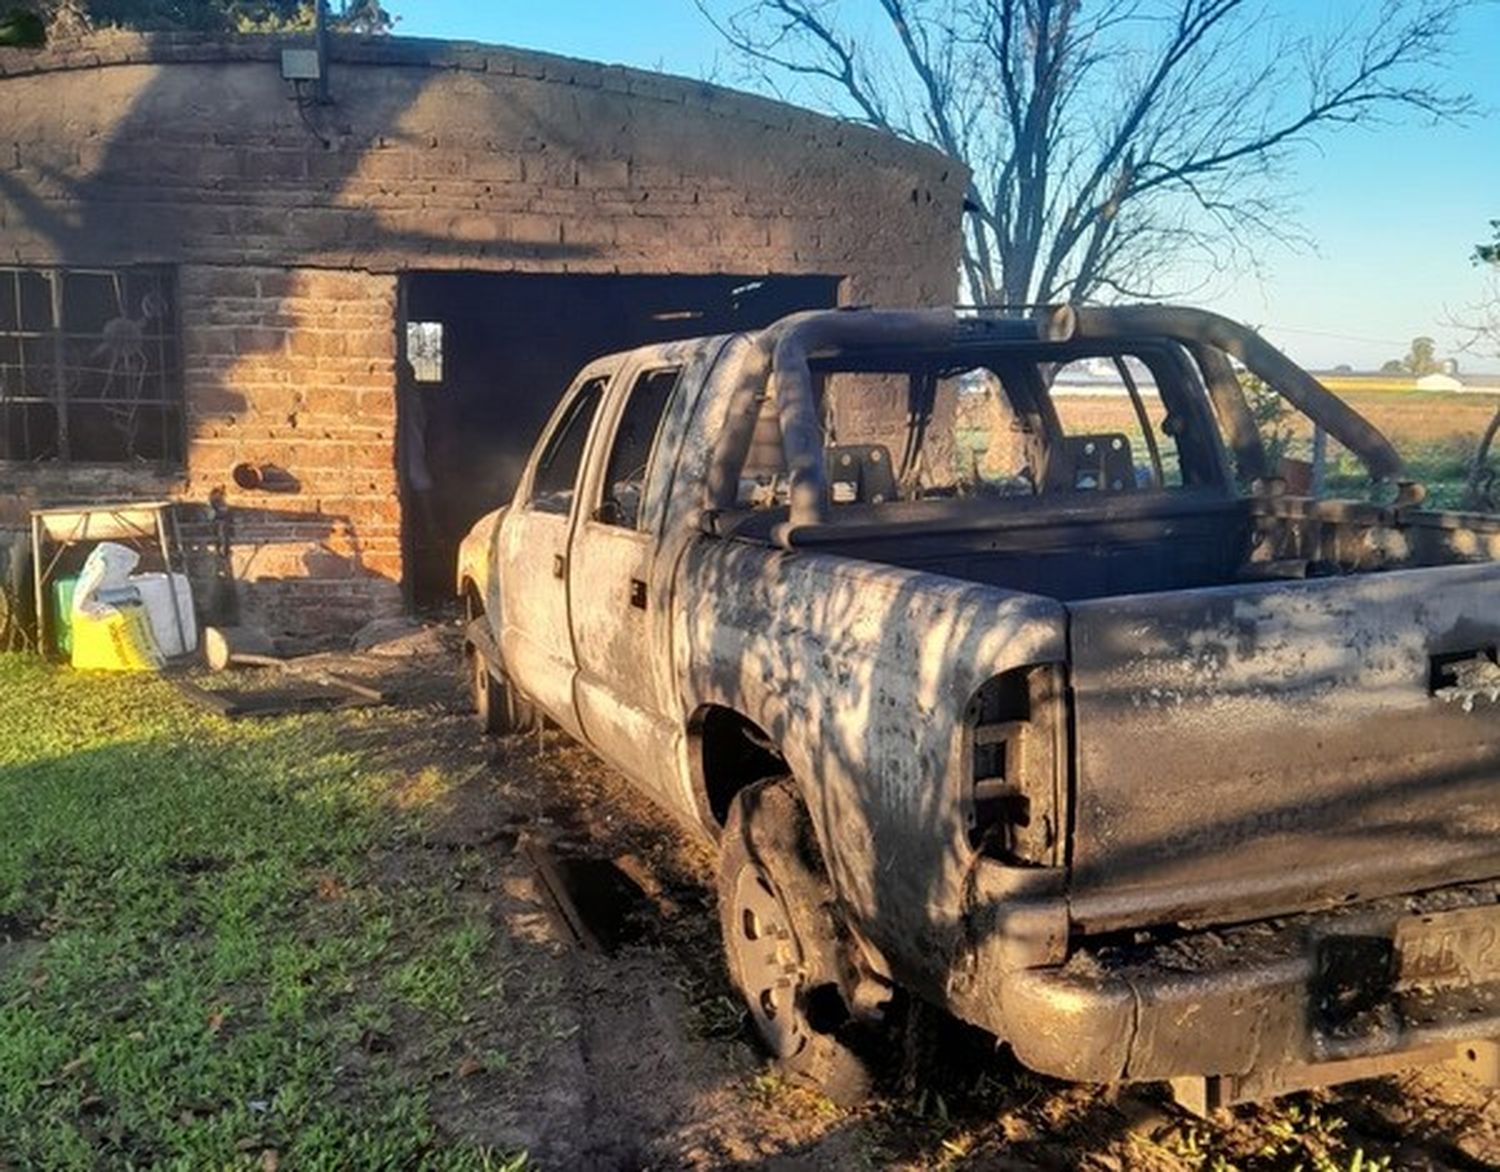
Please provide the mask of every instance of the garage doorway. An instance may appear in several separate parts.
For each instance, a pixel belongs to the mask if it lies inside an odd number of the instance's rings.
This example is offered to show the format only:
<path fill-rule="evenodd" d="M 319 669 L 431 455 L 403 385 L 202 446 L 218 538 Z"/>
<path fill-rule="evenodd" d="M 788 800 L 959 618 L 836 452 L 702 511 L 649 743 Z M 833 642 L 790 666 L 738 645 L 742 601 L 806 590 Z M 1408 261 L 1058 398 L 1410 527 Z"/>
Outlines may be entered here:
<path fill-rule="evenodd" d="M 791 312 L 837 305 L 839 278 L 830 276 L 595 276 L 424 272 L 405 275 L 402 282 L 399 338 L 404 352 L 398 396 L 398 467 L 401 481 L 406 600 L 420 608 L 452 599 L 457 544 L 478 517 L 509 500 L 538 433 L 575 373 L 596 356 L 646 344 L 760 328 Z"/>

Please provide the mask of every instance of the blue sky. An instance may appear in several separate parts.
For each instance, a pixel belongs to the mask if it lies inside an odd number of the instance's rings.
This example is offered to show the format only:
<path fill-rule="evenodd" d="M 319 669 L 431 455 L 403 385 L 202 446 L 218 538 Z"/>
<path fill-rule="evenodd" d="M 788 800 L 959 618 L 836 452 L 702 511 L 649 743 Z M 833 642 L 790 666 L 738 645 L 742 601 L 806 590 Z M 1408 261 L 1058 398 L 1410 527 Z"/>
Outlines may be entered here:
<path fill-rule="evenodd" d="M 1347 362 L 1363 369 L 1402 354 L 1413 335 L 1432 334 L 1445 354 L 1458 338 L 1444 323 L 1484 296 L 1488 277 L 1467 261 L 1472 245 L 1486 236 L 1488 220 L 1500 217 L 1500 63 L 1500 3 L 1485 3 L 1469 11 L 1448 65 L 1452 84 L 1473 94 L 1484 111 L 1465 125 L 1406 124 L 1340 133 L 1323 149 L 1300 154 L 1292 179 L 1302 227 L 1314 243 L 1312 252 L 1267 251 L 1262 277 L 1239 276 L 1199 302 L 1261 327 L 1279 345 L 1308 366 Z M 689 0 L 387 0 L 402 35 L 480 40 L 699 77 L 736 77 L 728 53 Z M 1285 1 L 1336 20 L 1339 8 L 1364 9 L 1357 0 Z M 1500 369 L 1500 361 L 1461 357 L 1466 369 Z"/>

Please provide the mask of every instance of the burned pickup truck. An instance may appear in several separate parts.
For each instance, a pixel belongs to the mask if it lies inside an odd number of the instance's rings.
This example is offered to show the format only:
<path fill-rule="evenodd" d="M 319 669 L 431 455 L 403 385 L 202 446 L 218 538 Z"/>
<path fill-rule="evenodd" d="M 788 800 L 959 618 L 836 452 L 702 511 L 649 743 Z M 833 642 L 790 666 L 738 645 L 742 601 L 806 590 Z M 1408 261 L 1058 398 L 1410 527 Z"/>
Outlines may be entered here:
<path fill-rule="evenodd" d="M 898 997 L 930 1002 L 994 1034 L 1032 1069 L 1079 1081 L 1166 1080 L 1199 1108 L 1436 1060 L 1493 1066 L 1500 1019 L 1500 517 L 1429 510 L 1390 444 L 1366 421 L 1255 334 L 1210 313 L 1160 307 L 1060 308 L 1030 316 L 858 310 L 797 314 L 758 332 L 649 347 L 592 362 L 560 401 L 509 506 L 476 524 L 459 555 L 475 706 L 491 731 L 551 719 L 719 846 L 722 920 L 729 970 L 767 1047 L 787 1066 L 818 1074 L 849 1061 L 842 1040 Z M 1359 458 L 1370 478 L 1369 500 L 1297 496 L 1270 463 L 1241 382 L 1247 371 Z"/>

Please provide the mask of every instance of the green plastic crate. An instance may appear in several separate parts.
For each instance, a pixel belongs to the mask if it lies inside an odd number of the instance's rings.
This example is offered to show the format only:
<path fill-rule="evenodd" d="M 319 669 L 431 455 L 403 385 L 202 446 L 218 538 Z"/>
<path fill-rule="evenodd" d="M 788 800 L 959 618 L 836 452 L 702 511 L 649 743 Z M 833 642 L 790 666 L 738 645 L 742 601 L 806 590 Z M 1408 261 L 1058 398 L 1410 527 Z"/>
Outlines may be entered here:
<path fill-rule="evenodd" d="M 57 649 L 63 656 L 70 656 L 72 651 L 72 603 L 79 576 L 71 575 L 55 579 L 52 584 L 50 626 L 54 634 L 54 641 Z"/>

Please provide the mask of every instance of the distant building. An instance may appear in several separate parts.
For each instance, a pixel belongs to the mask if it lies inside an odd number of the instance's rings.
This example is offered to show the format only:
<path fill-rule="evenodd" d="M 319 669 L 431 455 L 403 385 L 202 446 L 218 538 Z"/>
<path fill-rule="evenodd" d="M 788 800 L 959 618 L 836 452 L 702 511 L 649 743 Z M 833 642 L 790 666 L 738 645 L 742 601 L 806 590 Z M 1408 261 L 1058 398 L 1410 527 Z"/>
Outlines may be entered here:
<path fill-rule="evenodd" d="M 1417 390 L 1431 392 L 1461 392 L 1466 389 L 1465 385 L 1460 379 L 1449 373 L 1431 373 L 1417 379 L 1415 385 Z"/>

